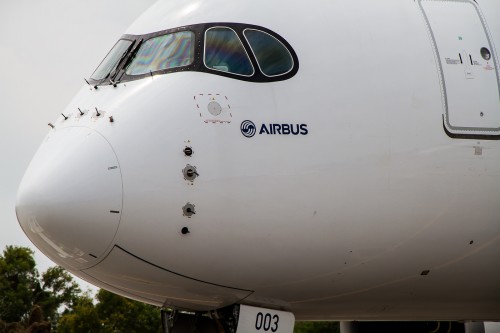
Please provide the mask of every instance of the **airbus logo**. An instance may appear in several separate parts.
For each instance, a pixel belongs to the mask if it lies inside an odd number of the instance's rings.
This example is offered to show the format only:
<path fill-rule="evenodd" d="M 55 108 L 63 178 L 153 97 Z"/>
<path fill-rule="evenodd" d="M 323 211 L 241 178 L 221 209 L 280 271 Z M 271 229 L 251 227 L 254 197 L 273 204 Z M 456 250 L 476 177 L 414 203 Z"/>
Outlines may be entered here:
<path fill-rule="evenodd" d="M 240 127 L 241 133 L 246 137 L 250 138 L 254 136 L 256 132 L 256 127 L 254 123 L 252 121 L 248 120 L 244 120 L 241 124 Z"/>
<path fill-rule="evenodd" d="M 306 124 L 281 124 L 271 123 L 269 124 L 264 124 L 260 125 L 258 133 L 260 135 L 307 135 L 309 132 Z M 257 134 L 257 127 L 253 121 L 249 120 L 245 120 L 240 124 L 240 129 L 243 136 L 250 138 Z"/>

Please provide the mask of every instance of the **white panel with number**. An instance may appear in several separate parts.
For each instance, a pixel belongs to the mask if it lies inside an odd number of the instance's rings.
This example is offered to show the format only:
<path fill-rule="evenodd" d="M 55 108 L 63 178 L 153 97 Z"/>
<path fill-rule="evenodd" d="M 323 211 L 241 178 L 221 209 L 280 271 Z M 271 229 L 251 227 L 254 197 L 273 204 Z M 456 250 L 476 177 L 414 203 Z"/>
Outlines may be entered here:
<path fill-rule="evenodd" d="M 249 306 L 244 305 L 240 305 L 240 312 L 238 322 L 237 333 L 269 332 L 274 333 L 293 333 L 293 331 L 295 320 L 293 313 Z"/>

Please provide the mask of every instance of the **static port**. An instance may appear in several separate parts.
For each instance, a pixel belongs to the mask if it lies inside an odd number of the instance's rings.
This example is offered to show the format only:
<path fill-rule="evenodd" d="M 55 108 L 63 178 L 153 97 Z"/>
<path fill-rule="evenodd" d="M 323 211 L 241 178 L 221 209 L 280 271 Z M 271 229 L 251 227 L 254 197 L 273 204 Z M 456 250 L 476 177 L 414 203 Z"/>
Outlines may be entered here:
<path fill-rule="evenodd" d="M 182 208 L 184 217 L 185 216 L 190 217 L 195 214 L 196 214 L 195 207 L 196 206 L 188 202 Z"/>
<path fill-rule="evenodd" d="M 186 146 L 183 151 L 186 156 L 190 157 L 193 153 L 193 149 L 190 147 Z"/>
<path fill-rule="evenodd" d="M 189 181 L 193 181 L 199 175 L 197 172 L 197 168 L 188 164 L 183 170 L 183 174 L 185 179 Z"/>
<path fill-rule="evenodd" d="M 484 47 L 480 50 L 481 55 L 485 61 L 486 59 L 487 61 L 491 59 L 491 54 L 488 48 Z"/>

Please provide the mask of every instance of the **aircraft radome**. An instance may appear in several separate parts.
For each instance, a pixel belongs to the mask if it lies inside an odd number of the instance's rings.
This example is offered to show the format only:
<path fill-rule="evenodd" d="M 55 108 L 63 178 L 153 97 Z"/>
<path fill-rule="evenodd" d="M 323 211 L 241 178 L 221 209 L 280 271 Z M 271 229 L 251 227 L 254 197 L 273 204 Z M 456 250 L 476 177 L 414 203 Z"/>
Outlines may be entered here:
<path fill-rule="evenodd" d="M 496 0 L 440 0 L 230 1 L 215 0 L 163 1 L 154 4 L 125 32 L 66 108 L 57 113 L 19 188 L 16 211 L 20 225 L 34 244 L 56 263 L 97 286 L 138 300 L 175 310 L 163 315 L 166 328 L 178 331 L 197 325 L 201 331 L 214 332 L 218 322 L 225 332 L 292 332 L 295 320 L 340 320 L 343 332 L 389 330 L 412 332 L 484 332 L 483 322 L 500 322 L 500 91 L 498 47 L 500 43 L 500 3 Z"/>

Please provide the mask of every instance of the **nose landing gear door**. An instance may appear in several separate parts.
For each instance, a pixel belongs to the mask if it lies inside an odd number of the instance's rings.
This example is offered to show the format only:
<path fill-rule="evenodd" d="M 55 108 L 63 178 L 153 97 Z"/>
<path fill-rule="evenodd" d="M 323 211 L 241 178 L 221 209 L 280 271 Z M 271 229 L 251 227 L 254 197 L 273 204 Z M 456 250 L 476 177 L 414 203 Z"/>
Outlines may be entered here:
<path fill-rule="evenodd" d="M 444 110 L 443 118 L 445 130 L 450 137 L 471 138 L 500 139 L 500 84 L 498 59 L 484 18 L 477 4 L 471 0 L 418 0 L 419 5 L 425 19 L 438 64 Z"/>

